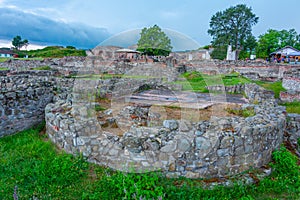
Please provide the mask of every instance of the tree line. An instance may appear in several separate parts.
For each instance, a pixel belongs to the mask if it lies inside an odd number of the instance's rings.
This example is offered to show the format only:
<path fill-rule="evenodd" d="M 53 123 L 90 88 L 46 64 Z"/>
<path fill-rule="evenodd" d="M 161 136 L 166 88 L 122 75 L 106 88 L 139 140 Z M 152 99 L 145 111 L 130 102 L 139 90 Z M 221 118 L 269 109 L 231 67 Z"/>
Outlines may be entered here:
<path fill-rule="evenodd" d="M 279 30 L 269 29 L 266 33 L 259 35 L 257 39 L 252 33 L 252 27 L 258 23 L 259 18 L 252 12 L 252 8 L 248 7 L 244 4 L 238 4 L 240 5 L 233 6 L 223 11 L 219 11 L 211 17 L 210 24 L 210 28 L 207 33 L 212 36 L 212 40 L 211 44 L 214 49 L 212 53 L 212 58 L 220 59 L 224 59 L 226 57 L 227 49 L 228 45 L 231 45 L 233 49 L 237 52 L 237 59 L 249 58 L 250 54 L 256 54 L 257 57 L 262 58 L 267 58 L 269 54 L 277 50 L 286 46 L 291 46 L 295 48 L 300 49 L 300 34 L 297 33 L 295 29 L 285 30 Z"/>
<path fill-rule="evenodd" d="M 259 19 L 253 12 L 251 7 L 248 7 L 244 4 L 237 4 L 239 5 L 229 7 L 223 11 L 219 11 L 212 16 L 209 25 L 208 33 L 212 38 L 211 45 L 214 49 L 211 55 L 212 58 L 219 59 L 223 59 L 226 57 L 228 45 L 231 45 L 233 50 L 235 50 L 237 55 L 235 59 L 240 59 L 249 58 L 251 54 L 255 54 L 259 58 L 267 58 L 269 54 L 277 50 L 286 46 L 291 46 L 300 50 L 300 34 L 297 33 L 295 29 L 285 30 L 279 30 L 269 29 L 266 33 L 259 35 L 257 39 L 252 33 L 252 27 L 258 23 Z M 141 33 L 141 37 L 138 43 L 138 49 L 146 54 L 155 55 L 168 55 L 172 48 L 170 39 L 165 35 L 156 24 L 152 27 L 143 29 Z"/>

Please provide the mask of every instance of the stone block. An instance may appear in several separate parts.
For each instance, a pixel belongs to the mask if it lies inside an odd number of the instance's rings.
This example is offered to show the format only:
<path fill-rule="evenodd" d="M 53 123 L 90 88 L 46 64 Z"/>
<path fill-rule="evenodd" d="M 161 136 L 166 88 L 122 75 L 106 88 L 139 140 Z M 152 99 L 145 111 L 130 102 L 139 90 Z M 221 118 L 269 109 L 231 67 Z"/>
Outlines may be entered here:
<path fill-rule="evenodd" d="M 169 141 L 165 146 L 161 147 L 160 151 L 162 152 L 169 153 L 175 152 L 175 151 L 177 147 L 177 142 L 175 141 Z"/>
<path fill-rule="evenodd" d="M 175 130 L 178 129 L 178 122 L 175 120 L 164 120 L 163 125 L 164 127 L 171 130 Z"/>
<path fill-rule="evenodd" d="M 185 152 L 189 150 L 191 147 L 191 142 L 186 138 L 182 136 L 181 137 L 177 137 L 177 145 L 178 143 L 177 147 L 177 151 L 181 152 Z"/>

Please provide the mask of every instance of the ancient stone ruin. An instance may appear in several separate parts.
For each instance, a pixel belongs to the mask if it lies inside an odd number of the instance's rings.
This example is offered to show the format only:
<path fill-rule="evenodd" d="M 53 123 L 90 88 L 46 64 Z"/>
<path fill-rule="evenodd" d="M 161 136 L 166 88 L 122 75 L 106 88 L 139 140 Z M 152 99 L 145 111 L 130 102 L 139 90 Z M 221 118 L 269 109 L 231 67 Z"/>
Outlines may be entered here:
<path fill-rule="evenodd" d="M 94 57 L 86 59 L 76 58 L 69 58 L 27 62 L 13 61 L 4 64 L 9 70 L 0 72 L 0 83 L 1 87 L 0 100 L 0 136 L 9 135 L 28 128 L 45 120 L 48 137 L 60 148 L 75 155 L 81 153 L 91 162 L 110 167 L 116 170 L 142 172 L 160 170 L 170 177 L 184 176 L 190 178 L 224 177 L 230 175 L 234 175 L 253 168 L 259 168 L 271 161 L 271 153 L 282 144 L 286 130 L 294 141 L 299 138 L 300 128 L 300 116 L 295 114 L 286 114 L 285 107 L 279 106 L 274 98 L 274 94 L 254 84 L 239 85 L 230 87 L 226 87 L 218 85 L 207 87 L 213 93 L 207 96 L 181 91 L 181 87 L 172 83 L 178 76 L 178 70 L 165 66 L 161 63 L 117 63 L 105 61 L 101 62 Z M 209 73 L 214 73 L 238 71 L 245 76 L 255 72 L 260 79 L 282 79 L 289 71 L 291 67 L 279 66 L 247 66 L 243 63 L 232 66 L 225 64 L 208 61 L 196 61 L 183 67 L 188 71 L 194 70 Z M 226 91 L 244 94 L 247 99 L 241 98 L 229 103 Z M 45 65 L 50 66 L 52 71 L 37 71 L 29 69 Z M 246 116 L 241 116 L 227 113 L 225 108 L 242 113 L 252 113 Z M 287 79 L 284 83 L 293 87 L 294 82 L 290 84 Z M 108 72 L 119 76 L 105 76 Z"/>

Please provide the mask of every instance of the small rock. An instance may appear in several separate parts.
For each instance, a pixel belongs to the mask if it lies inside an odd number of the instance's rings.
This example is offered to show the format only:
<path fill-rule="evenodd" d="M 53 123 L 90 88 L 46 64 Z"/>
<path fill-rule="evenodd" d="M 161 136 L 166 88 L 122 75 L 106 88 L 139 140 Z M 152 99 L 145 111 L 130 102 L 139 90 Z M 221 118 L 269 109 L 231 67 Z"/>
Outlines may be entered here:
<path fill-rule="evenodd" d="M 174 130 L 178 129 L 178 122 L 175 120 L 164 120 L 163 125 L 164 127 L 170 129 L 170 130 Z"/>

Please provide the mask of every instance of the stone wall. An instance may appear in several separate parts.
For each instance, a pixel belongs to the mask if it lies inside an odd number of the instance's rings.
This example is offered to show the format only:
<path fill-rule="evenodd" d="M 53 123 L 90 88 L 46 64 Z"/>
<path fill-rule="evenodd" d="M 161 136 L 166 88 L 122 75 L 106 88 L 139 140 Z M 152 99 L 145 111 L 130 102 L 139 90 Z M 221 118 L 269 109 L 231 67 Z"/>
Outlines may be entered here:
<path fill-rule="evenodd" d="M 35 61 L 23 60 L 11 60 L 1 63 L 0 64 L 0 68 L 8 68 L 13 71 L 19 70 L 20 71 L 28 70 L 43 66 L 48 66 L 62 74 L 87 73 L 101 73 L 120 74 L 124 74 L 131 70 L 148 65 L 146 62 L 124 62 L 111 59 L 105 59 L 101 57 L 92 55 L 87 57 L 71 57 L 47 59 Z M 293 69 L 299 69 L 299 66 L 294 66 L 285 64 L 281 64 L 250 61 L 252 62 L 240 61 L 237 62 L 231 61 L 205 60 L 191 61 L 178 62 L 177 68 L 185 66 L 187 71 L 197 71 L 205 73 L 212 73 L 216 74 L 225 73 L 229 73 L 233 71 L 239 72 L 240 74 L 252 79 L 259 80 L 268 80 L 273 81 L 280 80 L 284 77 L 284 73 Z M 166 63 L 160 62 L 148 64 L 149 66 L 166 67 Z"/>
<path fill-rule="evenodd" d="M 243 84 L 239 84 L 231 86 L 218 85 L 206 86 L 206 90 L 207 89 L 211 92 L 221 92 L 225 91 L 227 93 L 242 93 L 245 89 L 245 85 Z"/>
<path fill-rule="evenodd" d="M 289 102 L 300 101 L 300 94 L 299 92 L 291 91 L 287 91 L 285 92 L 280 92 L 280 100 L 283 102 Z"/>
<path fill-rule="evenodd" d="M 282 84 L 285 89 L 299 92 L 300 90 L 300 78 L 292 77 L 287 77 L 283 79 L 283 83 Z"/>
<path fill-rule="evenodd" d="M 241 117 L 226 117 L 220 118 L 214 117 L 207 121 L 201 121 L 194 123 L 184 120 L 164 120 L 163 126 L 147 127 L 132 126 L 129 130 L 124 131 L 122 135 L 118 135 L 111 132 L 104 131 L 93 113 L 93 104 L 85 103 L 77 99 L 76 102 L 69 103 L 62 101 L 55 104 L 49 104 L 46 108 L 46 124 L 47 132 L 51 140 L 60 147 L 73 154 L 80 152 L 92 162 L 119 170 L 126 171 L 132 170 L 142 172 L 154 170 L 160 170 L 170 177 L 184 176 L 190 178 L 220 177 L 237 174 L 249 169 L 263 166 L 271 160 L 271 154 L 283 141 L 283 134 L 286 122 L 285 109 L 269 101 L 269 93 L 256 94 L 261 92 L 261 88 L 254 85 L 245 86 L 246 92 L 249 96 L 251 101 L 261 101 L 262 105 L 245 105 L 242 109 L 254 109 L 255 116 L 245 118 Z M 255 91 L 250 92 L 251 88 Z"/>
<path fill-rule="evenodd" d="M 42 121 L 45 113 L 47 132 L 50 138 L 56 145 L 70 153 L 75 154 L 81 152 L 91 162 L 125 171 L 134 170 L 138 171 L 161 170 L 171 177 L 182 176 L 191 178 L 208 177 L 221 177 L 242 172 L 253 167 L 260 167 L 270 161 L 272 151 L 282 143 L 286 122 L 285 109 L 277 105 L 272 92 L 266 91 L 254 84 L 245 85 L 238 88 L 228 88 L 227 90 L 242 91 L 253 105 L 246 105 L 242 109 L 254 109 L 256 115 L 251 117 L 212 118 L 208 121 L 201 121 L 194 123 L 184 120 L 165 120 L 162 126 L 146 127 L 133 126 L 119 135 L 103 130 L 95 113 L 95 104 L 93 100 L 96 96 L 103 97 L 116 95 L 117 97 L 134 92 L 147 83 L 152 87 L 174 80 L 177 75 L 174 71 L 165 66 L 145 64 L 128 64 L 117 63 L 118 67 L 114 68 L 115 62 L 107 62 L 103 68 L 104 62 L 93 61 L 82 58 L 65 58 L 31 62 L 15 61 L 10 61 L 0 67 L 8 67 L 10 71 L 0 71 L 0 84 L 1 88 L 0 97 L 0 136 L 11 134 L 30 127 Z M 209 73 L 240 71 L 244 73 L 259 73 L 260 78 L 266 78 L 283 77 L 283 73 L 290 66 L 274 66 L 269 69 L 262 66 L 241 66 L 221 66 L 213 64 L 216 68 L 200 67 L 210 62 L 198 62 L 199 66 L 195 64 L 187 66 L 188 70 L 194 69 Z M 104 69 L 113 69 L 112 73 L 125 73 L 124 77 L 93 80 L 62 78 L 56 75 L 66 75 L 73 71 L 77 74 L 102 71 Z M 298 117 L 289 117 L 293 120 L 288 123 L 289 131 L 295 132 L 298 139 L 299 122 Z M 24 72 L 20 69 L 29 69 L 48 64 L 55 71 L 28 71 Z M 147 76 L 147 79 L 140 78 L 136 79 L 129 76 Z"/>
<path fill-rule="evenodd" d="M 1 87 L 0 96 L 0 137 L 6 135 L 14 133 L 32 127 L 32 126 L 42 122 L 44 119 L 44 109 L 47 104 L 52 101 L 53 97 L 53 83 L 49 77 L 51 73 L 50 72 L 46 73 L 45 72 L 39 73 L 33 72 L 31 73 L 15 75 L 0 76 L 0 89 Z"/>
<path fill-rule="evenodd" d="M 285 89 L 299 92 L 300 90 L 300 68 L 292 68 L 284 73 L 283 82 L 282 84 Z"/>
<path fill-rule="evenodd" d="M 300 101 L 300 69 L 298 68 L 292 68 L 284 73 L 283 81 L 282 82 L 282 86 L 288 91 L 282 92 L 280 93 L 280 97 L 281 101 L 286 102 Z"/>
<path fill-rule="evenodd" d="M 274 93 L 273 91 L 266 90 L 263 88 L 255 84 L 246 84 L 245 87 L 244 93 L 248 99 L 250 103 L 259 104 L 259 103 L 262 104 L 266 102 L 270 104 L 275 104 L 275 100 Z"/>
<path fill-rule="evenodd" d="M 6 135 L 12 134 L 29 128 L 44 121 L 44 110 L 47 104 L 51 102 L 55 102 L 62 99 L 68 102 L 72 97 L 72 92 L 74 83 L 74 79 L 70 78 L 55 77 L 56 71 L 9 71 L 1 71 L 0 76 L 0 137 Z"/>
<path fill-rule="evenodd" d="M 244 76 L 253 80 L 258 80 L 275 81 L 280 80 L 284 77 L 284 73 L 292 68 L 300 68 L 295 66 L 271 63 L 261 62 L 255 62 L 253 61 L 249 62 L 241 61 L 236 62 L 234 61 L 226 61 L 208 60 L 206 61 L 195 61 L 184 63 L 188 71 L 198 71 L 203 73 L 212 74 L 223 74 L 230 73 L 234 71 L 239 73 Z"/>
<path fill-rule="evenodd" d="M 298 114 L 288 114 L 287 121 L 286 130 L 289 135 L 288 136 L 288 140 L 295 148 L 296 149 L 300 152 L 300 146 L 298 142 L 298 141 L 300 138 L 300 115 Z M 298 156 L 300 156 L 300 155 L 298 152 Z"/>

